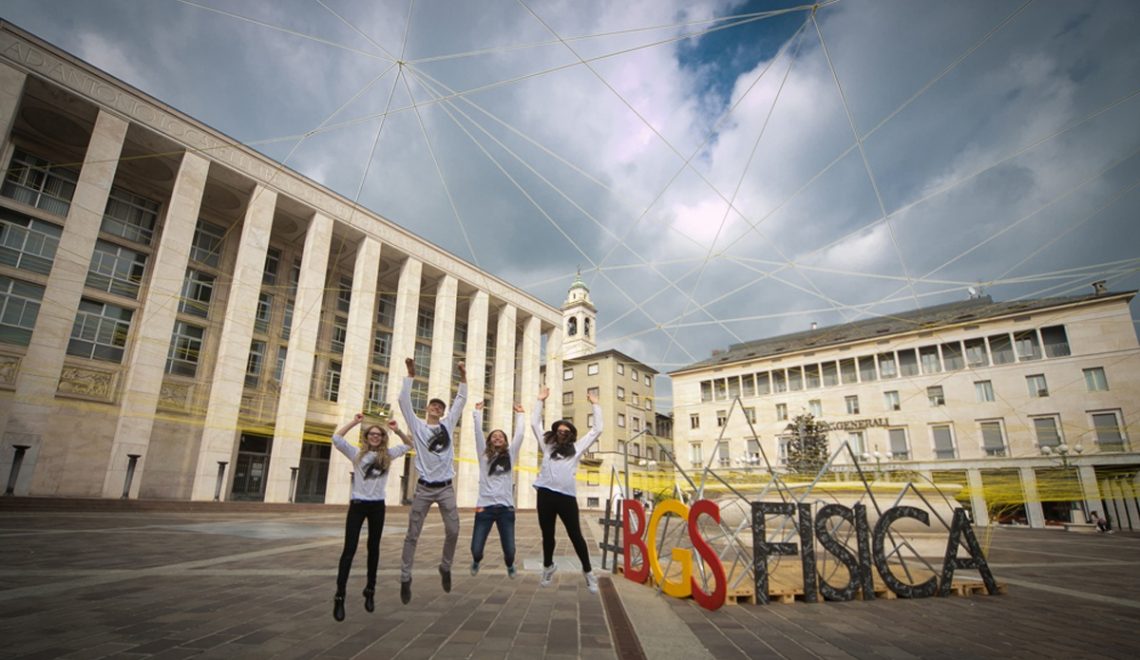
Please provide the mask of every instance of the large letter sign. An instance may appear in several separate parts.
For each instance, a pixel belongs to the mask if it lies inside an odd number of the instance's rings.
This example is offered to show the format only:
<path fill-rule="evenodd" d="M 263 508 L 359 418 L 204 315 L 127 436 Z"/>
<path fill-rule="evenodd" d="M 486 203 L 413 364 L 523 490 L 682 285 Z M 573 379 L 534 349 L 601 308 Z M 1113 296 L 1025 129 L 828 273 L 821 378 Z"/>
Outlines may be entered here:
<path fill-rule="evenodd" d="M 624 550 L 624 573 L 627 579 L 640 583 L 644 582 L 652 571 L 653 578 L 667 595 L 682 598 L 691 596 L 704 608 L 714 610 L 722 606 L 726 596 L 727 582 L 723 567 L 716 553 L 699 532 L 698 520 L 701 515 L 708 515 L 719 524 L 720 514 L 717 503 L 707 500 L 696 501 L 691 509 L 679 500 L 665 500 L 654 509 L 646 534 L 645 513 L 642 504 L 636 500 L 624 499 L 622 505 Z M 671 557 L 681 568 L 681 577 L 676 581 L 667 580 L 660 563 L 657 551 L 657 531 L 660 520 L 669 513 L 687 520 L 690 539 L 700 558 L 709 568 L 715 584 L 712 593 L 706 593 L 692 576 L 692 551 L 682 548 L 672 548 Z M 641 567 L 634 568 L 632 558 L 634 548 L 641 554 Z M 631 528 L 636 519 L 636 532 Z"/>

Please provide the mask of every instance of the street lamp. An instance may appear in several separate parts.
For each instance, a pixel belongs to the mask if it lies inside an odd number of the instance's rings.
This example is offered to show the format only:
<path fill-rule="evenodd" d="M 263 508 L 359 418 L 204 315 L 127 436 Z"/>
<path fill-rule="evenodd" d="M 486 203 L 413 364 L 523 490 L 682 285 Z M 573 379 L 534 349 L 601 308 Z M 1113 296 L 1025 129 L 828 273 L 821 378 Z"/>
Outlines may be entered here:
<path fill-rule="evenodd" d="M 870 453 L 864 452 L 862 456 L 863 461 L 868 462 L 873 458 L 875 461 L 876 466 L 875 475 L 876 480 L 880 480 L 882 477 L 881 461 L 885 458 L 889 462 L 893 457 L 891 452 L 880 453 L 877 449 Z"/>

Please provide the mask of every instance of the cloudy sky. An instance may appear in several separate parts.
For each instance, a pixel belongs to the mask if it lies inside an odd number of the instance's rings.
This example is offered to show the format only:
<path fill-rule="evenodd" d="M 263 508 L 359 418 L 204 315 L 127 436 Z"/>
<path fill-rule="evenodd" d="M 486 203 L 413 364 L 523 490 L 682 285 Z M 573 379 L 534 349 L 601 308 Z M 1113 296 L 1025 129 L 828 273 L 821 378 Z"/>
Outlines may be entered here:
<path fill-rule="evenodd" d="M 786 0 L 383 0 L 75 0 L 4 0 L 3 17 L 353 199 L 425 238 L 557 306 L 579 267 L 599 308 L 600 347 L 617 348 L 664 372 L 698 361 L 732 343 L 968 298 L 972 286 L 1000 300 L 1089 293 L 1092 280 L 1107 279 L 1110 290 L 1140 289 L 1140 1 L 848 0 L 825 2 L 816 13 Z"/>

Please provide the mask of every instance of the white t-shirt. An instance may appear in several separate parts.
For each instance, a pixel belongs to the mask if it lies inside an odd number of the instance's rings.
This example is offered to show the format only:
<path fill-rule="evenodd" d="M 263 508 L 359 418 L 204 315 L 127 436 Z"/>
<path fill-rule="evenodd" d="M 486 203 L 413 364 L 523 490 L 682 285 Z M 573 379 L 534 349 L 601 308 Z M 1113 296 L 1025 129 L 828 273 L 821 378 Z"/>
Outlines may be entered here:
<path fill-rule="evenodd" d="M 472 436 L 476 445 L 476 453 L 479 463 L 479 491 L 476 506 L 481 507 L 496 505 L 514 507 L 513 480 L 513 468 L 518 465 L 518 459 L 525 430 L 525 417 L 523 413 L 515 413 L 515 435 L 510 441 L 507 452 L 498 455 L 491 460 L 485 453 L 486 441 L 482 431 L 483 426 L 482 411 L 478 409 L 473 409 L 473 419 Z"/>
<path fill-rule="evenodd" d="M 573 456 L 552 456 L 550 452 L 552 447 L 546 445 L 543 439 L 544 433 L 541 404 L 536 409 L 532 418 L 532 428 L 543 456 L 542 465 L 538 476 L 533 484 L 535 488 L 542 488 L 576 497 L 576 475 L 581 457 L 599 437 L 603 430 L 603 419 L 601 405 L 593 404 L 593 416 L 596 424 L 586 435 L 575 442 Z"/>
<path fill-rule="evenodd" d="M 429 482 L 442 482 L 454 478 L 454 430 L 459 420 L 466 398 L 466 383 L 460 383 L 454 400 L 439 424 L 430 426 L 417 416 L 412 406 L 411 395 L 412 377 L 405 377 L 398 401 L 414 443 L 415 453 L 415 464 L 420 478 Z"/>
<path fill-rule="evenodd" d="M 391 470 L 381 472 L 377 461 L 378 455 L 370 450 L 354 467 L 354 476 L 351 494 L 352 500 L 381 501 L 385 500 L 385 492 L 388 475 Z M 356 457 L 360 451 L 359 447 L 350 444 L 342 436 L 334 434 L 332 437 L 333 445 L 351 461 L 355 462 Z M 401 443 L 396 446 L 390 446 L 387 450 L 390 457 L 394 460 L 408 452 L 411 447 Z"/>

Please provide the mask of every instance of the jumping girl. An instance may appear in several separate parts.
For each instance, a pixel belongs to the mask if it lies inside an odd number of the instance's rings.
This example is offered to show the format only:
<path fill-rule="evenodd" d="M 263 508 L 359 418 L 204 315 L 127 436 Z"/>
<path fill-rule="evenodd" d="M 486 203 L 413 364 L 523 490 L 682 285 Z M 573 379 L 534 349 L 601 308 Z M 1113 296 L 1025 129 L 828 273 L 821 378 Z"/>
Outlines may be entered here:
<path fill-rule="evenodd" d="M 513 467 L 517 464 L 522 438 L 525 432 L 525 419 L 523 406 L 515 404 L 514 438 L 508 443 L 504 430 L 494 429 L 488 434 L 478 456 L 480 473 L 478 497 L 471 544 L 472 562 L 470 571 L 473 576 L 478 573 L 484 554 L 485 543 L 493 525 L 497 526 L 508 576 L 513 579 L 516 575 L 515 560 L 515 520 Z M 478 438 L 483 427 L 482 402 L 477 402 L 473 411 L 473 436 Z"/>
<path fill-rule="evenodd" d="M 603 431 L 602 411 L 596 395 L 588 394 L 588 399 L 592 405 L 595 425 L 583 439 L 578 442 L 576 428 L 567 420 L 559 420 L 553 423 L 550 431 L 543 432 L 543 403 L 549 395 L 549 388 L 543 387 L 538 397 L 538 405 L 532 417 L 532 428 L 543 456 L 541 468 L 534 485 L 537 491 L 537 513 L 543 540 L 543 568 L 540 586 L 546 587 L 551 584 L 557 566 L 553 563 L 555 522 L 556 518 L 561 520 L 581 563 L 587 587 L 591 593 L 598 593 L 597 578 L 592 572 L 588 547 L 581 531 L 578 503 L 576 497 L 576 475 L 582 455 L 593 445 Z"/>
<path fill-rule="evenodd" d="M 345 617 L 344 600 L 348 577 L 364 520 L 368 520 L 367 561 L 367 583 L 363 593 L 366 611 L 373 612 L 375 588 L 379 558 L 379 547 L 385 519 L 385 489 L 391 462 L 410 450 L 411 438 L 400 430 L 395 420 L 388 421 L 388 429 L 397 434 L 405 444 L 388 447 L 388 430 L 379 425 L 370 425 L 363 433 L 359 448 L 349 444 L 344 436 L 364 419 L 364 415 L 358 412 L 352 420 L 336 431 L 332 439 L 334 446 L 353 463 L 354 476 L 351 493 L 351 502 L 346 516 L 344 545 L 339 561 L 333 614 L 335 621 L 343 621 Z"/>

